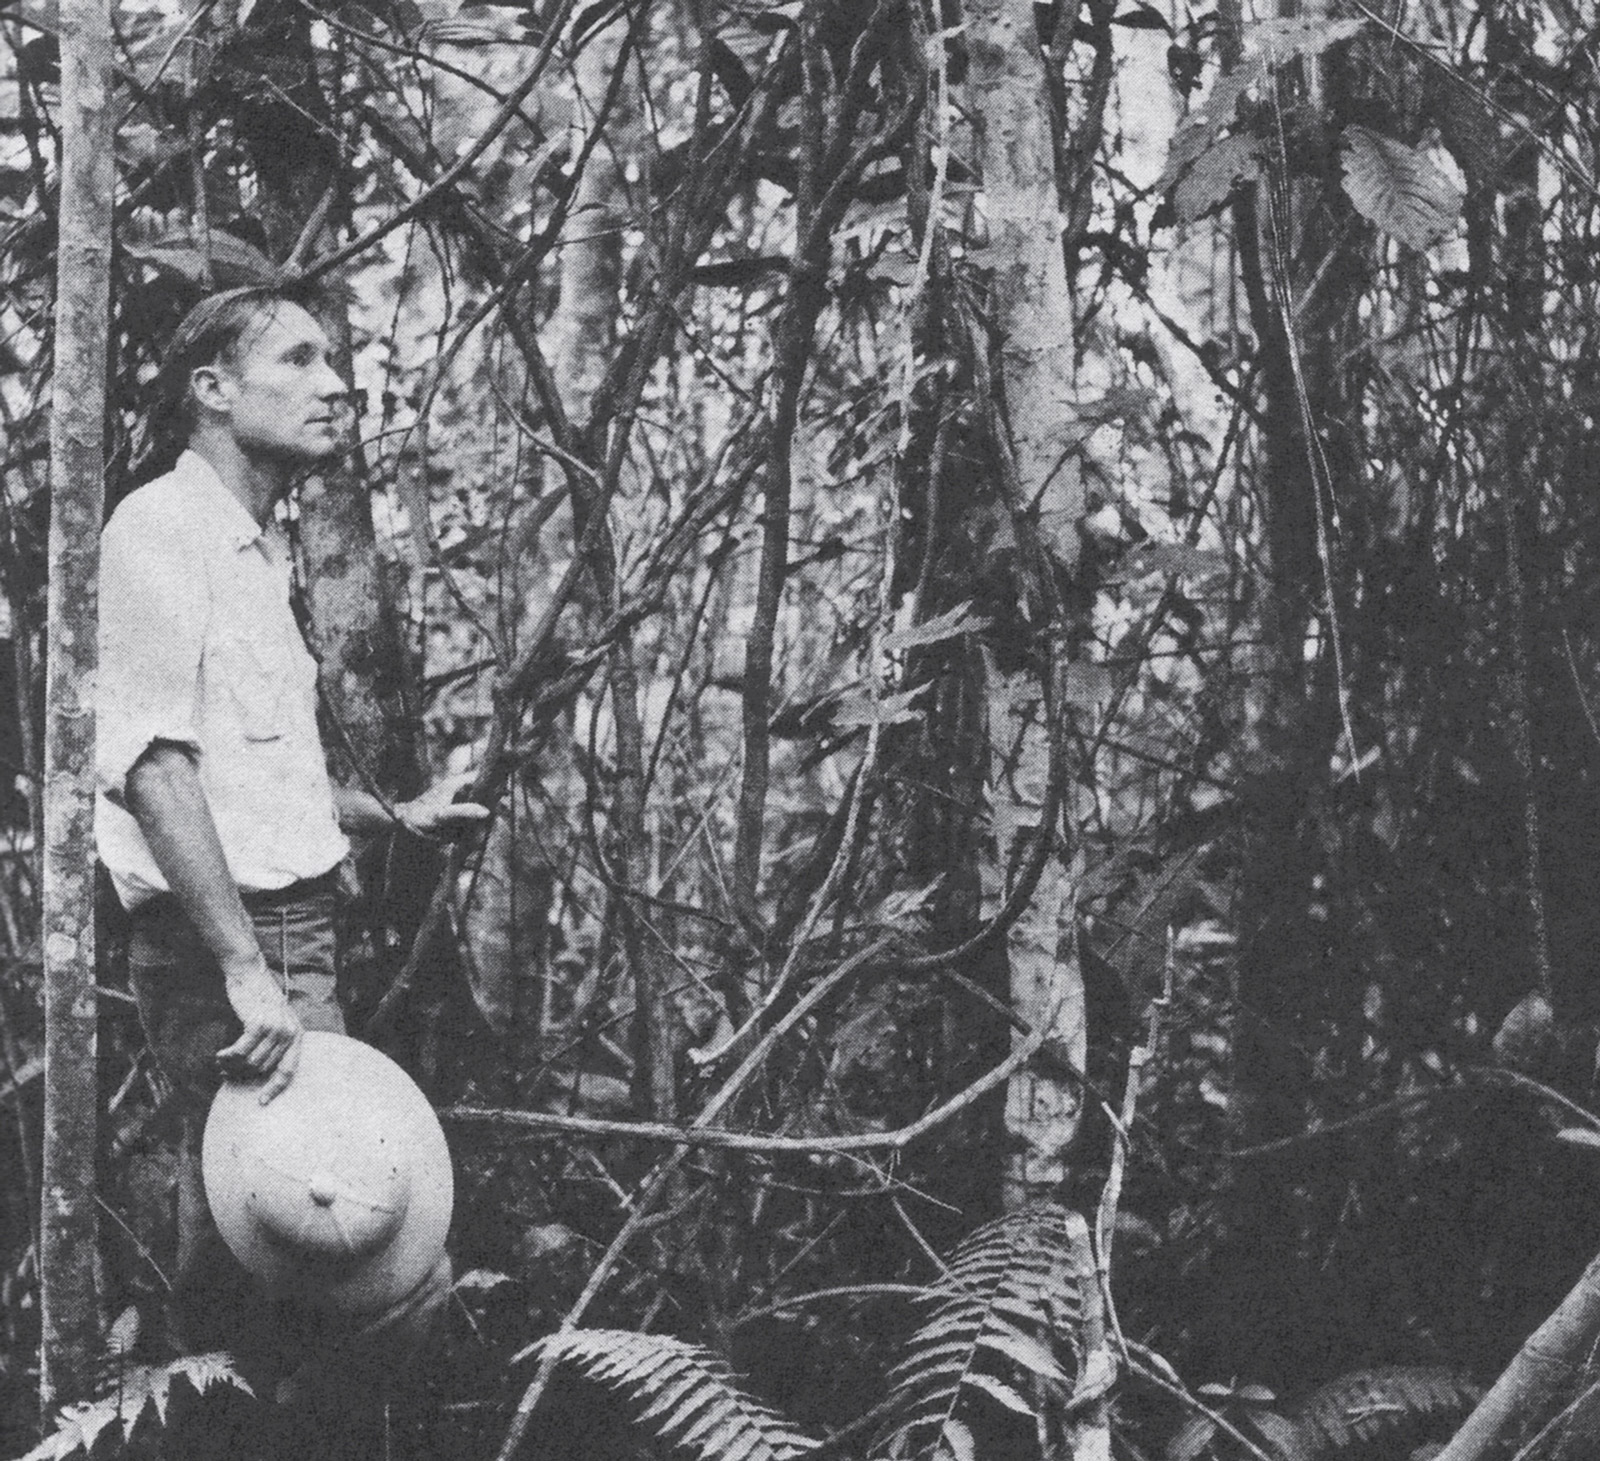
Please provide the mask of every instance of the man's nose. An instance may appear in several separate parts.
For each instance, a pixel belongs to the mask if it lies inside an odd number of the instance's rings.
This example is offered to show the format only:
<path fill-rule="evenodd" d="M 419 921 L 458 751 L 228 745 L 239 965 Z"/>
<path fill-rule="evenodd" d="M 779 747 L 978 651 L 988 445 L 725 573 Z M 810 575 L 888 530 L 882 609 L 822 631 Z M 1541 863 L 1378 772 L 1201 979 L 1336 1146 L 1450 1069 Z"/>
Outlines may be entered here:
<path fill-rule="evenodd" d="M 323 362 L 316 386 L 317 395 L 330 403 L 336 398 L 343 400 L 350 396 L 350 388 L 329 362 Z"/>

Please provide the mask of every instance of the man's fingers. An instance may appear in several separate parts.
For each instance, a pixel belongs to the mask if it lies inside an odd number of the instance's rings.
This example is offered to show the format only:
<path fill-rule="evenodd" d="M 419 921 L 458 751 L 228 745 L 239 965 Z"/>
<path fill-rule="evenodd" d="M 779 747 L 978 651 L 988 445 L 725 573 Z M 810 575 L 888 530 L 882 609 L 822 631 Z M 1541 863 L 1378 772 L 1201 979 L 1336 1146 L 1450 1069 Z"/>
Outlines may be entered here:
<path fill-rule="evenodd" d="M 260 1068 L 264 1042 L 268 1040 L 271 1032 L 257 1028 L 247 1027 L 243 1034 L 233 1043 L 216 1054 L 220 1062 L 242 1064 L 253 1069 Z"/>
<path fill-rule="evenodd" d="M 490 808 L 474 802 L 453 802 L 437 799 L 438 787 L 431 792 L 400 809 L 401 819 L 412 832 L 420 836 L 447 835 L 481 824 L 491 815 Z"/>
<path fill-rule="evenodd" d="M 449 801 L 465 789 L 473 785 L 477 775 L 475 769 L 448 774 L 433 785 L 432 794 L 445 801 Z"/>
<path fill-rule="evenodd" d="M 264 1075 L 276 1069 L 287 1050 L 298 1044 L 298 1032 L 269 1025 L 247 1027 L 243 1034 L 233 1044 L 218 1052 L 217 1059 L 223 1063 L 241 1065 L 259 1075 Z"/>
<path fill-rule="evenodd" d="M 298 1067 L 302 1036 L 297 1032 L 284 1052 L 259 1095 L 259 1103 L 263 1106 L 267 1105 L 289 1085 Z"/>

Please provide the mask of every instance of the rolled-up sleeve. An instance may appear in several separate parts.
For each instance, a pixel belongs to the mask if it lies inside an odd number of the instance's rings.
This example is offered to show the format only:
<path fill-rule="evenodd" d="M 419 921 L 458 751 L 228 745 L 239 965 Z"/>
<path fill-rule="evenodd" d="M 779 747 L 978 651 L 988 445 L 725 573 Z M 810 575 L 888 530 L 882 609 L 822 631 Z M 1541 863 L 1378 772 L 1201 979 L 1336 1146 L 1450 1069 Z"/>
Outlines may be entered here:
<path fill-rule="evenodd" d="M 203 566 L 195 558 L 182 527 L 133 498 L 115 514 L 101 536 L 99 663 L 97 703 L 96 759 L 99 788 L 115 805 L 123 806 L 127 774 L 150 744 L 167 741 L 199 750 L 199 681 L 207 605 Z"/>

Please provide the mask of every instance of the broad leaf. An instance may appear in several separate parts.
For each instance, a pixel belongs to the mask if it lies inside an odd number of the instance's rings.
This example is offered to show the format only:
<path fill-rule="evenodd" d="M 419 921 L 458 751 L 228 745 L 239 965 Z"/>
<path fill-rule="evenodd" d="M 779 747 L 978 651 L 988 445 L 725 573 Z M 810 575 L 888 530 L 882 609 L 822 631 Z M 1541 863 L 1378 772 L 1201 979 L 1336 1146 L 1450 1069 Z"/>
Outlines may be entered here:
<path fill-rule="evenodd" d="M 1168 1442 L 1163 1453 L 1163 1461 L 1198 1461 L 1219 1431 L 1218 1424 L 1202 1412 L 1191 1416 Z"/>
<path fill-rule="evenodd" d="M 1272 64 L 1277 65 L 1292 59 L 1315 56 L 1334 45 L 1350 39 L 1362 30 L 1367 22 L 1362 18 L 1332 19 L 1324 15 L 1264 18 L 1246 27 L 1244 37 L 1247 47 L 1259 52 Z"/>
<path fill-rule="evenodd" d="M 1167 17 L 1150 5 L 1141 3 L 1128 10 L 1118 14 L 1113 19 L 1112 24 L 1132 29 L 1159 30 L 1171 36 L 1171 25 Z"/>
<path fill-rule="evenodd" d="M 1156 193 L 1165 194 L 1183 177 L 1235 122 L 1239 104 L 1266 75 L 1266 65 L 1259 56 L 1247 58 L 1232 71 L 1216 80 L 1205 102 L 1186 117 L 1174 135 L 1163 172 L 1155 186 Z"/>
<path fill-rule="evenodd" d="M 921 623 L 892 631 L 884 636 L 883 649 L 892 652 L 927 646 L 982 630 L 987 627 L 987 621 L 973 617 L 970 602 L 964 602 L 944 613 Z"/>
<path fill-rule="evenodd" d="M 1192 173 L 1203 173 L 1188 197 L 1175 197 L 1174 205 L 1179 223 L 1192 222 L 1225 200 L 1236 181 L 1257 176 L 1261 158 L 1260 143 L 1239 136 L 1223 137 L 1236 121 L 1239 103 L 1268 76 L 1271 68 L 1296 58 L 1314 56 L 1333 45 L 1352 38 L 1366 24 L 1361 18 L 1334 20 L 1323 17 L 1274 17 L 1251 24 L 1245 34 L 1248 52 L 1235 68 L 1215 81 L 1205 102 L 1182 121 L 1170 144 L 1166 164 L 1156 186 L 1157 193 L 1166 194 Z M 1231 143 L 1218 158 L 1202 164 L 1224 142 Z"/>
<path fill-rule="evenodd" d="M 1178 181 L 1173 192 L 1173 204 L 1176 221 L 1181 225 L 1190 224 L 1227 203 L 1236 185 L 1259 177 L 1263 163 L 1262 145 L 1258 139 L 1246 134 L 1229 136 L 1216 141 L 1201 154 Z"/>
<path fill-rule="evenodd" d="M 1123 566 L 1128 574 L 1161 573 L 1193 578 L 1209 578 L 1227 571 L 1229 561 L 1223 552 L 1186 543 L 1148 542 L 1138 546 L 1127 557 Z"/>
<path fill-rule="evenodd" d="M 1116 688 L 1116 678 L 1111 668 L 1101 663 L 1074 661 L 1066 666 L 1063 678 L 1062 694 L 1069 704 L 1086 709 L 1097 709 L 1109 701 Z"/>
<path fill-rule="evenodd" d="M 916 705 L 929 689 L 928 684 L 921 684 L 908 691 L 893 693 L 877 697 L 861 694 L 852 695 L 842 700 L 833 718 L 836 725 L 849 727 L 890 724 L 915 723 L 923 719 L 925 712 Z"/>
<path fill-rule="evenodd" d="M 1297 1425 L 1289 1418 L 1270 1411 L 1255 1411 L 1248 1416 L 1248 1429 L 1255 1432 L 1261 1448 L 1281 1461 L 1314 1461 L 1313 1452 Z"/>
<path fill-rule="evenodd" d="M 1349 126 L 1342 138 L 1344 189 L 1359 212 L 1381 230 L 1410 247 L 1424 250 L 1455 230 L 1464 200 L 1464 188 L 1427 153 L 1359 126 Z"/>
<path fill-rule="evenodd" d="M 125 253 L 167 273 L 176 275 L 196 284 L 204 283 L 208 259 L 215 284 L 226 286 L 276 283 L 280 276 L 278 268 L 269 257 L 250 243 L 220 229 L 211 229 L 202 239 L 193 238 L 186 232 L 144 243 L 125 244 Z"/>
<path fill-rule="evenodd" d="M 1491 1041 L 1496 1064 L 1528 1074 L 1537 1074 L 1547 1069 L 1560 1053 L 1561 1035 L 1551 1003 L 1541 992 L 1533 991 L 1523 997 L 1507 1015 Z"/>

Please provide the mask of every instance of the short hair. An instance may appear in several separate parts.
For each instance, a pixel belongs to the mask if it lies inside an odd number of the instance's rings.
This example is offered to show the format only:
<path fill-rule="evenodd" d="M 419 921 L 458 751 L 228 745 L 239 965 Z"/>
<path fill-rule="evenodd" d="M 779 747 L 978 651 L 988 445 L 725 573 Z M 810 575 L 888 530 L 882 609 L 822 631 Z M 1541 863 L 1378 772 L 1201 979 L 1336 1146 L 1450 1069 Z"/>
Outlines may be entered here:
<path fill-rule="evenodd" d="M 171 470 L 188 444 L 197 420 L 191 378 L 195 369 L 222 361 L 235 362 L 240 346 L 253 325 L 280 303 L 296 304 L 315 313 L 326 298 L 301 281 L 256 284 L 209 294 L 191 308 L 171 334 L 154 378 L 143 392 L 147 409 L 130 454 L 131 462 L 124 477 L 114 477 L 108 486 L 107 509 L 112 509 L 126 492 Z"/>
<path fill-rule="evenodd" d="M 150 422 L 152 437 L 181 447 L 197 424 L 191 385 L 195 369 L 221 362 L 233 363 L 241 343 L 253 325 L 275 306 L 288 303 L 310 308 L 311 300 L 306 287 L 292 284 L 262 284 L 230 289 L 207 295 L 184 316 L 169 341 L 155 379 L 155 400 Z"/>

